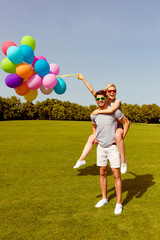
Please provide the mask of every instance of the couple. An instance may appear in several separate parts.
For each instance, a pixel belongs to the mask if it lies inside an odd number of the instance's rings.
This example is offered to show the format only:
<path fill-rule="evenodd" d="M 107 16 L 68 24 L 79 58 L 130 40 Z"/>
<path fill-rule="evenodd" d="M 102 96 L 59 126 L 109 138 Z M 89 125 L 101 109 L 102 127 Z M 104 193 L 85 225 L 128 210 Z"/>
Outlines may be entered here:
<path fill-rule="evenodd" d="M 96 92 L 94 90 L 91 86 L 83 76 L 84 75 L 79 74 L 78 78 L 82 80 L 91 92 L 95 98 L 96 102 L 99 108 L 91 114 L 91 118 L 93 125 L 93 134 L 89 137 L 88 141 L 80 158 L 77 162 L 74 168 L 78 168 L 86 163 L 84 159 L 92 148 L 93 144 L 98 142 L 97 151 L 97 165 L 100 169 L 100 184 L 102 195 L 102 199 L 94 207 L 101 207 L 108 203 L 107 192 L 106 193 L 107 185 L 107 165 L 110 160 L 110 165 L 112 170 L 115 181 L 115 186 L 117 197 L 117 201 L 114 213 L 118 214 L 122 213 L 121 194 L 122 196 L 122 182 L 120 172 L 120 154 L 122 163 L 121 166 L 121 170 L 124 174 L 126 170 L 126 161 L 124 151 L 124 143 L 123 139 L 127 133 L 129 128 L 130 124 L 129 120 L 124 116 L 119 108 L 121 107 L 121 101 L 115 99 L 116 94 L 116 90 L 115 85 L 112 84 L 107 87 L 107 89 Z M 123 127 L 123 123 L 124 125 L 124 130 Z M 124 168 L 123 170 L 122 165 Z"/>

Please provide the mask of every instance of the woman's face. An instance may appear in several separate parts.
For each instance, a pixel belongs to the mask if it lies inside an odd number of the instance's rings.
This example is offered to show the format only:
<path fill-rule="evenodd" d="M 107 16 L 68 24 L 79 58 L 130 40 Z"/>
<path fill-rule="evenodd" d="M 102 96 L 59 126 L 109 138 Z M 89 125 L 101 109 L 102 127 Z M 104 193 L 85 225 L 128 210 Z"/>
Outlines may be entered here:
<path fill-rule="evenodd" d="M 116 88 L 112 86 L 108 88 L 106 94 L 107 92 L 108 100 L 111 101 L 115 100 L 116 94 Z"/>

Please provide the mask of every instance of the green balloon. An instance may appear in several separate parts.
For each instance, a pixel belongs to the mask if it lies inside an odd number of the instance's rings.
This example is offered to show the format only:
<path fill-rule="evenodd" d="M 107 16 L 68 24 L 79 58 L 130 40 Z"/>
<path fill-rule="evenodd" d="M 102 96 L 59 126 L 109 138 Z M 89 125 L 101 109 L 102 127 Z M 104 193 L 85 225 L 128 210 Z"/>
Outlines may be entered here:
<path fill-rule="evenodd" d="M 34 39 L 32 39 L 34 38 L 28 35 L 27 35 L 25 36 L 21 39 L 21 45 L 26 45 L 30 46 L 33 50 L 34 51 L 36 47 L 36 43 Z"/>
<path fill-rule="evenodd" d="M 5 72 L 10 73 L 16 73 L 16 68 L 18 65 L 18 64 L 11 62 L 8 58 L 4 58 L 1 62 L 1 67 Z"/>

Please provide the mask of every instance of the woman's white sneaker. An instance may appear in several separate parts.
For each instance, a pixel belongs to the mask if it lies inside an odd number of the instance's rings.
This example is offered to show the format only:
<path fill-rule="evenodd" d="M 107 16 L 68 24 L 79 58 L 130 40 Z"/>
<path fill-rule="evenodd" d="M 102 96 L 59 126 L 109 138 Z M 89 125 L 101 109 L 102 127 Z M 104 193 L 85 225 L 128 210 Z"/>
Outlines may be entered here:
<path fill-rule="evenodd" d="M 78 168 L 83 165 L 87 163 L 86 162 L 85 160 L 81 161 L 78 160 L 76 164 L 73 168 L 76 169 L 74 168 Z"/>
<path fill-rule="evenodd" d="M 125 163 L 121 163 L 121 173 L 124 174 L 126 173 L 127 169 L 127 159 L 125 159 Z"/>

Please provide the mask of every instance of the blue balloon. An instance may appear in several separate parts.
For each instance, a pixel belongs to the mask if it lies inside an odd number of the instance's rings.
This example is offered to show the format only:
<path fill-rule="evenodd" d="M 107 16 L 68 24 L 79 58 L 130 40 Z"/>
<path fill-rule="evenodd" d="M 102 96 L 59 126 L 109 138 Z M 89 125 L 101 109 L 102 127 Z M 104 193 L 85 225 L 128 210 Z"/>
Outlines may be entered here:
<path fill-rule="evenodd" d="M 33 64 L 32 63 L 34 59 L 34 52 L 32 48 L 30 46 L 26 45 L 22 45 L 20 48 L 21 51 L 23 55 L 23 61 L 29 64 Z"/>
<path fill-rule="evenodd" d="M 55 93 L 59 94 L 63 94 L 66 90 L 67 87 L 65 81 L 61 78 L 57 78 L 57 83 L 55 87 L 53 88 L 55 92 Z"/>
<path fill-rule="evenodd" d="M 23 62 L 23 55 L 19 47 L 15 46 L 12 46 L 8 48 L 7 52 L 7 56 L 8 58 L 11 62 L 19 64 Z"/>
<path fill-rule="evenodd" d="M 43 77 L 48 74 L 49 74 L 50 70 L 50 68 L 49 64 L 46 60 L 42 59 L 38 60 L 37 60 L 34 66 L 34 68 L 36 72 L 38 75 Z"/>

